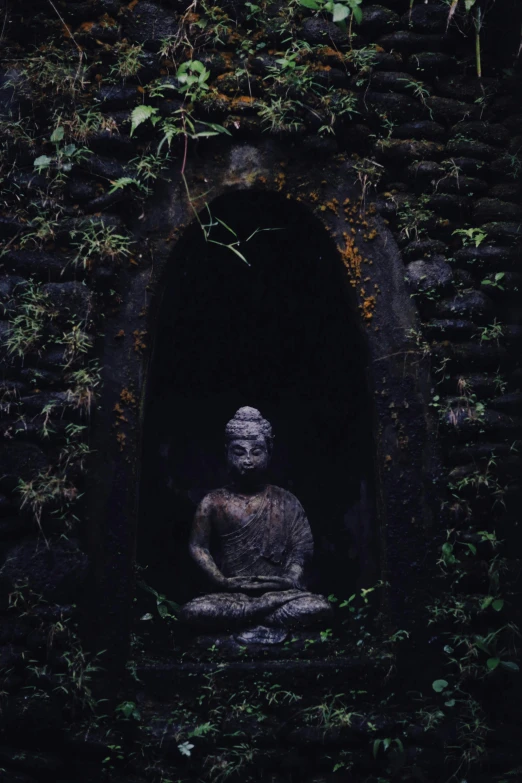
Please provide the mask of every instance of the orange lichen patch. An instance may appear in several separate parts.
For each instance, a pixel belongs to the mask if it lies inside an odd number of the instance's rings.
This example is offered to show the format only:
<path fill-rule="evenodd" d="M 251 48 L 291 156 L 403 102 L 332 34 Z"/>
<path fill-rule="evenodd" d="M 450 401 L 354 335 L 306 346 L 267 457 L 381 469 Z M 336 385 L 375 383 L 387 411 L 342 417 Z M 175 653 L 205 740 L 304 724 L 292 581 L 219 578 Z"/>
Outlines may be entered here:
<path fill-rule="evenodd" d="M 365 297 L 365 292 L 363 288 L 361 288 L 361 296 L 363 297 L 363 301 L 359 306 L 364 320 L 369 321 L 373 318 L 373 313 L 375 309 L 376 303 L 376 296 L 371 296 Z"/>
<path fill-rule="evenodd" d="M 137 4 L 138 4 L 139 0 L 131 0 L 131 2 L 127 5 L 127 9 L 132 12 Z"/>
<path fill-rule="evenodd" d="M 120 422 L 128 422 L 128 421 L 127 417 L 126 417 L 123 409 L 119 403 L 116 403 L 112 411 L 116 413 L 117 422 L 116 423 L 116 427 L 117 425 L 118 427 Z"/>
<path fill-rule="evenodd" d="M 98 23 L 103 27 L 112 27 L 117 26 L 118 22 L 107 13 L 106 13 L 100 18 Z"/>
<path fill-rule="evenodd" d="M 277 174 L 275 178 L 276 189 L 280 192 L 283 188 L 285 184 L 286 179 L 285 174 L 281 172 L 281 173 Z"/>
<path fill-rule="evenodd" d="M 84 32 L 90 32 L 94 26 L 95 23 L 92 21 L 88 21 L 90 22 L 85 22 L 80 25 L 78 29 L 79 31 Z"/>
<path fill-rule="evenodd" d="M 250 96 L 239 96 L 239 97 L 231 99 L 230 102 L 231 109 L 234 111 L 239 111 L 243 109 L 252 107 L 255 103 L 255 99 Z"/>
<path fill-rule="evenodd" d="M 337 216 L 339 215 L 339 201 L 336 199 L 338 198 L 334 198 L 330 201 L 326 202 L 325 206 Z"/>
<path fill-rule="evenodd" d="M 147 347 L 145 342 L 143 340 L 147 333 L 146 331 L 135 330 L 133 333 L 134 343 L 134 351 L 139 352 L 143 350 Z"/>
<path fill-rule="evenodd" d="M 343 231 L 344 247 L 338 246 L 339 251 L 344 265 L 348 271 L 350 276 L 350 281 L 353 287 L 361 278 L 361 266 L 363 262 L 363 259 L 356 246 L 353 237 L 346 232 Z"/>
<path fill-rule="evenodd" d="M 116 436 L 116 440 L 118 441 L 120 447 L 120 451 L 124 451 L 123 450 L 125 446 L 126 436 L 123 432 L 118 432 Z"/>
<path fill-rule="evenodd" d="M 341 52 L 337 51 L 331 47 L 325 46 L 317 50 L 317 54 L 321 59 L 328 58 L 332 58 L 341 62 L 345 61 L 344 60 L 344 56 Z"/>
<path fill-rule="evenodd" d="M 120 392 L 120 399 L 123 404 L 127 405 L 136 406 L 136 399 L 133 393 L 129 389 L 125 388 Z"/>
<path fill-rule="evenodd" d="M 317 202 L 319 198 L 317 192 L 313 191 L 309 193 L 309 197 L 310 201 L 315 202 Z"/>
<path fill-rule="evenodd" d="M 122 329 L 121 329 L 116 333 L 115 338 L 116 339 L 120 339 L 124 337 L 125 335 L 125 331 Z"/>
<path fill-rule="evenodd" d="M 241 43 L 242 41 L 242 37 L 240 33 L 234 31 L 229 34 L 226 42 L 228 45 L 232 45 L 236 43 Z"/>

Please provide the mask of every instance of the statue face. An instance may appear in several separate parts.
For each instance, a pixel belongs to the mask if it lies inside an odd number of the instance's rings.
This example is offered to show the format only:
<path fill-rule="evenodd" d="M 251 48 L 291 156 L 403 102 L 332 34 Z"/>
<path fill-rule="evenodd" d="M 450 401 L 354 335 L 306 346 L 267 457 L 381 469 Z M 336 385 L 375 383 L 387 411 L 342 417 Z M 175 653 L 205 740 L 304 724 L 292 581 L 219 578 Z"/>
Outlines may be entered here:
<path fill-rule="evenodd" d="M 262 478 L 268 466 L 269 460 L 269 453 L 265 439 L 262 437 L 249 439 L 234 439 L 229 442 L 227 449 L 227 461 L 230 473 L 235 480 L 243 484 L 254 484 L 259 482 Z"/>

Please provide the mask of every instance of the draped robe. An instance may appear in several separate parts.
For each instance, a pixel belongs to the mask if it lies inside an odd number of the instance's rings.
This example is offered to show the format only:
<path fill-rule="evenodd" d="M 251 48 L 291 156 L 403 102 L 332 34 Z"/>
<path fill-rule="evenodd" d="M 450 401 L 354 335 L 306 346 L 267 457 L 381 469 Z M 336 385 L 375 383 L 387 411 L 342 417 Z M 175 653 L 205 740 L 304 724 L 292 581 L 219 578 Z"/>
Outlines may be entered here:
<path fill-rule="evenodd" d="M 212 554 L 223 575 L 229 577 L 284 577 L 292 564 L 304 568 L 313 555 L 313 540 L 310 526 L 302 506 L 292 493 L 273 485 L 267 485 L 259 507 L 234 530 L 225 533 L 213 519 L 213 530 L 218 542 L 217 551 Z M 217 592 L 198 597 L 187 603 L 181 610 L 181 619 L 196 626 L 211 628 L 235 626 L 243 624 L 251 617 L 267 625 L 286 626 L 307 625 L 330 615 L 331 609 L 325 598 L 302 590 L 287 590 L 275 591 L 270 587 L 264 596 L 278 597 L 279 608 L 270 607 L 263 595 L 248 595 L 242 592 Z M 212 493 L 205 499 L 211 501 L 215 515 L 226 516 L 229 493 L 225 488 Z"/>
<path fill-rule="evenodd" d="M 260 507 L 239 528 L 229 533 L 218 534 L 220 542 L 219 560 L 222 572 L 226 577 L 243 576 L 284 576 L 291 564 L 298 564 L 303 568 L 313 555 L 313 540 L 309 524 L 302 506 L 293 494 L 276 486 L 267 485 Z"/>

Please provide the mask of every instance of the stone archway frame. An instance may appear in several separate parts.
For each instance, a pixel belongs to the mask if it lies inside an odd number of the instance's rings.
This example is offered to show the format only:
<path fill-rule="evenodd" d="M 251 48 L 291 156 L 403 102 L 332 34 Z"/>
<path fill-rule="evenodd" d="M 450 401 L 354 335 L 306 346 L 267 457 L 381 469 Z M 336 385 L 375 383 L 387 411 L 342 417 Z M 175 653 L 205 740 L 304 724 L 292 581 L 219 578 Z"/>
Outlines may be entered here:
<path fill-rule="evenodd" d="M 103 369 L 103 390 L 94 422 L 94 444 L 100 468 L 88 493 L 94 587 L 99 599 L 92 628 L 100 645 L 113 651 L 111 659 L 125 660 L 130 630 L 130 610 L 134 592 L 134 569 L 137 528 L 141 428 L 148 364 L 159 306 L 147 308 L 160 299 L 166 264 L 175 263 L 176 242 L 199 211 L 216 198 L 236 191 L 263 190 L 297 202 L 318 217 L 339 252 L 339 263 L 344 265 L 359 331 L 363 332 L 368 354 L 367 387 L 372 403 L 376 498 L 383 576 L 388 585 L 385 604 L 391 627 L 408 627 L 421 617 L 434 578 L 433 565 L 436 558 L 427 556 L 440 536 L 434 529 L 433 481 L 438 468 L 432 420 L 428 409 L 429 369 L 418 346 L 419 322 L 416 308 L 406 288 L 402 258 L 392 234 L 370 205 L 363 215 L 360 209 L 360 186 L 354 166 L 341 155 L 310 165 L 310 157 L 297 147 L 269 142 L 258 144 L 217 145 L 206 157 L 189 161 L 185 174 L 192 205 L 178 170 L 172 169 L 169 183 L 145 209 L 146 216 L 135 231 L 138 267 L 126 268 L 121 275 L 121 305 L 116 314 L 107 317 L 99 358 Z"/>

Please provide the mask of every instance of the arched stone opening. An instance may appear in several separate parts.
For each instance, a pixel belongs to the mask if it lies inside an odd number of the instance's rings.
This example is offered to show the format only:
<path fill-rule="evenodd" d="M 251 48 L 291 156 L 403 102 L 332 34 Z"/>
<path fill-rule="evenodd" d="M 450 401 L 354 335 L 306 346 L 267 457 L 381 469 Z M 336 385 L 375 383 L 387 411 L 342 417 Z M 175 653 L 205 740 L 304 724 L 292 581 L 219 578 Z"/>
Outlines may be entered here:
<path fill-rule="evenodd" d="M 380 542 L 375 515 L 374 447 L 367 379 L 367 341 L 357 322 L 354 297 L 334 244 L 321 223 L 304 207 L 277 194 L 252 191 L 222 195 L 200 214 L 200 221 L 213 224 L 207 242 L 196 220 L 184 233 L 159 286 L 157 323 L 144 408 L 137 560 L 145 568 L 144 580 L 175 601 L 187 601 L 202 586 L 188 556 L 188 533 L 196 504 L 207 492 L 226 483 L 223 460 L 223 426 L 241 405 L 255 405 L 272 422 L 276 436 L 271 481 L 294 492 L 303 503 L 312 527 L 316 550 L 311 577 L 314 590 L 347 598 L 358 587 L 372 585 L 380 574 Z M 237 239 L 224 224 L 238 234 L 240 245 L 225 246 Z"/>
<path fill-rule="evenodd" d="M 351 301 L 351 320 L 347 330 L 359 345 L 365 346 L 367 419 L 373 446 L 374 506 L 378 541 L 380 575 L 390 584 L 384 606 L 391 623 L 404 627 L 421 618 L 434 575 L 424 567 L 429 549 L 436 546 L 441 533 L 434 530 L 432 515 L 433 480 L 438 467 L 428 405 L 429 369 L 419 341 L 418 315 L 404 283 L 404 266 L 394 239 L 380 218 L 362 209 L 356 173 L 347 162 L 333 161 L 305 169 L 290 149 L 270 142 L 253 147 L 245 144 L 223 149 L 222 154 L 193 161 L 185 173 L 192 205 L 178 171 L 173 170 L 169 186 L 160 192 L 146 222 L 136 225 L 136 242 L 144 249 L 137 268 L 122 270 L 122 301 L 108 321 L 100 356 L 105 375 L 102 397 L 96 416 L 94 445 L 101 460 L 88 495 L 92 537 L 93 586 L 101 602 L 91 625 L 101 647 L 115 650 L 114 661 L 125 659 L 135 590 L 134 564 L 141 559 L 138 540 L 138 488 L 143 471 L 143 446 L 148 438 L 145 411 L 152 346 L 161 327 L 161 297 L 178 264 L 183 262 L 183 237 L 201 238 L 200 230 L 194 222 L 194 207 L 204 215 L 205 203 L 218 204 L 220 196 L 233 196 L 240 205 L 260 190 L 275 206 L 264 225 L 261 211 L 243 210 L 244 220 L 254 226 L 276 227 L 283 206 L 296 202 L 306 225 L 320 225 L 334 280 L 337 275 L 339 289 L 348 289 L 347 301 Z M 212 414 L 215 424 L 213 452 L 219 459 L 222 428 L 228 415 L 242 402 L 241 394 L 217 415 Z M 255 241 L 283 243 L 282 232 L 261 232 L 249 247 L 255 249 Z M 238 279 L 249 270 L 231 250 L 221 248 L 230 263 L 237 263 Z M 228 244 L 235 239 L 226 229 L 216 240 Z M 143 512 L 144 526 L 154 528 L 153 514 Z"/>

